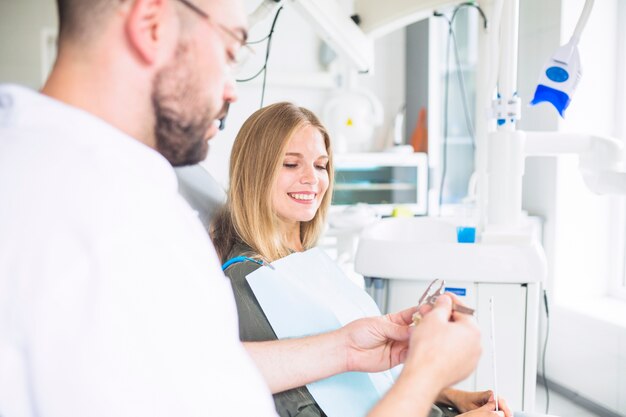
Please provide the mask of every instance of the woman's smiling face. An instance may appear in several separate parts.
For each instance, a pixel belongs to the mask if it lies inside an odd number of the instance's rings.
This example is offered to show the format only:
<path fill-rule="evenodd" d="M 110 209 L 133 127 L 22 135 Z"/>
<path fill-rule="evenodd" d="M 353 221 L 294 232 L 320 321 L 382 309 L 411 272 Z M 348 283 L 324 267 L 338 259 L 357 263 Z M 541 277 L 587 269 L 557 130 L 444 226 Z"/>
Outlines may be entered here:
<path fill-rule="evenodd" d="M 327 169 L 329 159 L 323 136 L 317 128 L 307 124 L 295 132 L 287 144 L 275 186 L 272 195 L 272 206 L 279 218 L 288 224 L 296 224 L 309 221 L 313 219 L 329 186 L 329 175 Z"/>

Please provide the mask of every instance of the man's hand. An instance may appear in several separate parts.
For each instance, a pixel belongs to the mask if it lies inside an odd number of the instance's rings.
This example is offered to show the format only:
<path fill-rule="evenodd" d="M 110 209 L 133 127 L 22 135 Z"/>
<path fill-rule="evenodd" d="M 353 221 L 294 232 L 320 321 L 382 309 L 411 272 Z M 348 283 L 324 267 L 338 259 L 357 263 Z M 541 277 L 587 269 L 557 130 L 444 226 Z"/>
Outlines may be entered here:
<path fill-rule="evenodd" d="M 305 385 L 309 383 L 341 373 L 351 371 L 376 372 L 388 369 L 402 362 L 407 354 L 410 335 L 409 325 L 412 321 L 411 316 L 417 309 L 411 308 L 398 313 L 379 317 L 373 317 L 356 320 L 337 330 L 327 333 L 306 337 L 263 342 L 248 342 L 244 344 L 248 352 L 260 370 L 273 393 Z"/>
<path fill-rule="evenodd" d="M 473 317 L 460 313 L 451 311 L 453 301 L 460 303 L 453 295 L 446 293 L 439 297 L 432 310 L 424 316 L 419 325 L 415 327 L 411 337 L 411 347 L 405 365 L 405 370 L 415 368 L 426 367 L 442 388 L 448 387 L 465 378 L 473 371 L 481 355 L 480 333 Z"/>
<path fill-rule="evenodd" d="M 414 327 L 405 326 L 411 318 L 404 316 L 409 310 L 393 317 L 393 321 L 399 318 L 405 325 L 395 325 L 404 330 L 402 335 L 410 334 L 408 352 L 406 348 L 406 340 L 396 340 L 378 344 L 383 347 L 381 357 L 389 357 L 389 365 L 405 358 L 405 365 L 396 383 L 379 403 L 371 411 L 368 417 L 386 417 L 392 415 L 427 415 L 430 406 L 443 389 L 467 377 L 475 367 L 481 354 L 479 330 L 471 316 L 452 311 L 452 302 L 454 297 L 448 294 L 443 294 L 437 300 L 431 311 L 419 311 L 424 315 L 419 325 Z M 471 412 L 477 417 L 484 412 L 483 416 L 505 416 L 500 412 L 496 413 L 488 409 L 492 404 L 495 410 L 495 403 L 491 402 Z M 392 322 L 388 315 L 387 321 Z"/>
<path fill-rule="evenodd" d="M 360 319 L 350 323 L 339 330 L 346 343 L 346 369 L 350 371 L 377 372 L 389 369 L 403 362 L 407 355 L 409 343 L 411 318 L 417 308 L 413 307 L 395 314 L 390 314 L 380 317 L 372 317 Z"/>

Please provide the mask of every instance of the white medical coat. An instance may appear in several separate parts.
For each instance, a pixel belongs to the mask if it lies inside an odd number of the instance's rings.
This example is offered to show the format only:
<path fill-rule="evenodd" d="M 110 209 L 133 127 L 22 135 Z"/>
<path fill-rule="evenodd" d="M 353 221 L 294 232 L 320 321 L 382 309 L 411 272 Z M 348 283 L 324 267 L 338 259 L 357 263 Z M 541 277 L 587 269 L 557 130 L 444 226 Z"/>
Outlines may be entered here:
<path fill-rule="evenodd" d="M 177 182 L 172 168 L 159 153 L 85 112 L 17 86 L 0 86 L 0 417 L 195 416 L 275 416 L 269 390 L 238 340 L 236 311 L 230 286 L 220 269 L 217 256 L 194 212 L 177 193 Z"/>

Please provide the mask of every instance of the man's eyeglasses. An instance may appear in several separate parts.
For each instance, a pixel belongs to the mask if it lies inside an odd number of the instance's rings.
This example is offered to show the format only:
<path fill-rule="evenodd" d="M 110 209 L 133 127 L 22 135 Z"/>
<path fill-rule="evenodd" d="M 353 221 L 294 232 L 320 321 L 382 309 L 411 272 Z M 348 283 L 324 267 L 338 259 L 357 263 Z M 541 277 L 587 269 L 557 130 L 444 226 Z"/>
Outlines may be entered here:
<path fill-rule="evenodd" d="M 189 9 L 204 19 L 209 23 L 214 25 L 233 40 L 237 42 L 240 46 L 236 54 L 233 58 L 234 60 L 234 70 L 236 71 L 243 66 L 243 65 L 254 52 L 250 46 L 246 44 L 246 36 L 244 33 L 240 34 L 218 22 L 211 19 L 210 15 L 193 3 L 188 0 L 177 0 Z"/>

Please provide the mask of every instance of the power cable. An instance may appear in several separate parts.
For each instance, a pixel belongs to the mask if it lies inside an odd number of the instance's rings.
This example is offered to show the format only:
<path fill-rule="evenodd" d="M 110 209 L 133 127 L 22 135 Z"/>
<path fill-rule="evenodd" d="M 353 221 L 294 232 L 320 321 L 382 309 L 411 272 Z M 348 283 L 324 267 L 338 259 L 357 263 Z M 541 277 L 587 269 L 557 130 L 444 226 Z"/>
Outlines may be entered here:
<path fill-rule="evenodd" d="M 263 73 L 263 78 L 261 96 L 260 108 L 264 107 L 263 106 L 266 88 L 267 74 L 268 63 L 271 49 L 271 45 L 275 27 L 279 16 L 283 8 L 282 5 L 277 11 L 275 15 L 268 35 L 261 39 L 256 41 L 250 42 L 247 44 L 256 44 L 267 40 L 266 51 L 265 56 L 264 63 L 260 70 L 252 76 L 248 78 L 244 79 L 237 79 L 236 81 L 240 83 L 244 82 L 248 82 L 253 80 Z"/>
<path fill-rule="evenodd" d="M 447 169 L 447 156 L 448 134 L 448 110 L 449 90 L 450 58 L 450 48 L 451 44 L 450 40 L 450 36 L 448 36 L 446 50 L 446 71 L 444 85 L 444 117 L 443 124 L 444 122 L 443 143 L 442 170 L 439 193 L 439 212 L 441 213 L 442 202 L 443 200 L 443 191 Z M 452 31 L 452 27 L 449 21 L 449 31 Z"/>
<path fill-rule="evenodd" d="M 469 111 L 469 107 L 467 101 L 467 96 L 464 77 L 460 69 L 460 56 L 456 40 L 456 36 L 453 28 L 453 24 L 459 10 L 469 7 L 476 9 L 482 18 L 483 22 L 483 28 L 487 30 L 488 22 L 482 9 L 474 3 L 470 2 L 458 4 L 453 10 L 451 18 L 447 18 L 447 16 L 442 13 L 435 11 L 433 15 L 436 17 L 443 17 L 448 22 L 448 35 L 446 49 L 446 74 L 444 84 L 444 125 L 443 146 L 442 171 L 439 192 L 439 207 L 442 207 L 443 197 L 443 192 L 447 170 L 448 125 L 449 111 L 448 107 L 449 99 L 450 50 L 451 44 L 454 43 L 455 59 L 456 65 L 458 69 L 457 76 L 460 87 L 466 127 L 471 140 L 473 150 L 475 150 L 475 135 L 474 128 Z"/>
<path fill-rule="evenodd" d="M 549 310 L 547 292 L 544 288 L 543 294 L 546 317 L 546 332 L 543 349 L 542 358 L 542 376 L 545 389 L 546 397 L 546 402 L 545 413 L 548 414 L 549 412 L 550 397 L 549 392 L 548 381 L 546 375 L 546 355 L 549 336 L 550 328 Z"/>

